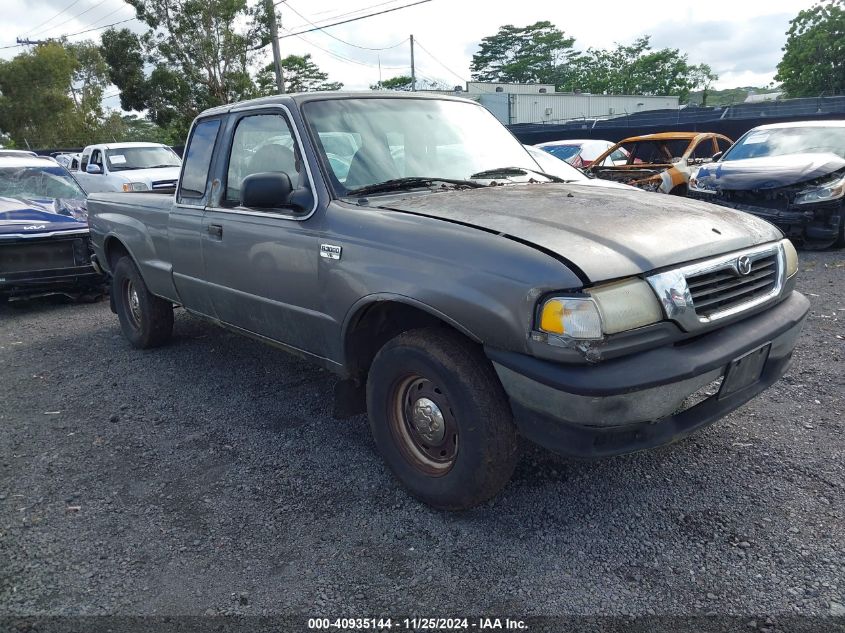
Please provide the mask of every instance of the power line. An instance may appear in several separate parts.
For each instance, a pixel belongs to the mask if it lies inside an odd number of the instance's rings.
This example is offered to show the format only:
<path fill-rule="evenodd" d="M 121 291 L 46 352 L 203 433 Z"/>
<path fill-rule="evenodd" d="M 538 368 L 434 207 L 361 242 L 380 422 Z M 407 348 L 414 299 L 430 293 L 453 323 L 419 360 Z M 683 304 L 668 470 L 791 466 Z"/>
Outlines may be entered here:
<path fill-rule="evenodd" d="M 307 44 L 316 48 L 336 59 L 343 62 L 355 64 L 372 68 L 378 68 L 379 65 L 358 60 L 343 56 L 328 49 L 322 47 L 298 34 L 292 34 Z M 407 68 L 409 66 L 380 66 L 381 69 L 385 69 L 394 70 Z M 280 39 L 288 36 L 280 36 Z"/>
<path fill-rule="evenodd" d="M 279 37 L 281 39 L 315 31 L 368 18 L 425 3 L 432 1 L 430 0 L 417 0 L 419 1 L 407 4 L 377 12 L 337 22 L 292 33 L 289 33 Z"/>
<path fill-rule="evenodd" d="M 104 4 L 108 0 L 100 0 L 96 4 L 81 12 L 67 18 L 67 21 L 74 20 Z M 42 31 L 41 30 L 41 34 L 46 33 L 52 31 L 61 26 L 57 24 Z"/>
<path fill-rule="evenodd" d="M 109 13 L 104 15 L 100 18 L 94 21 L 91 26 L 93 26 L 119 12 L 125 8 L 132 8 L 124 4 L 117 9 Z"/>
<path fill-rule="evenodd" d="M 66 12 L 81 1 L 79 0 L 74 0 L 73 2 L 62 10 L 55 14 L 51 17 L 26 32 L 27 35 L 31 34 L 35 31 L 53 20 Z"/>
<path fill-rule="evenodd" d="M 113 23 L 92 28 L 77 32 L 49 38 L 49 40 L 57 40 L 70 37 L 108 28 L 136 20 L 138 18 L 132 17 Z M 17 44 L 2 46 L 0 50 L 20 47 L 27 45 L 23 43 L 17 43 Z"/>
<path fill-rule="evenodd" d="M 70 37 L 108 28 L 121 24 L 137 20 L 136 16 L 113 23 L 93 28 L 70 34 L 64 35 L 60 37 Z"/>
<path fill-rule="evenodd" d="M 316 24 L 312 22 L 306 17 L 296 10 L 289 2 L 285 2 L 286 6 L 294 13 L 310 25 L 315 27 L 326 35 L 348 46 L 364 50 L 376 51 L 380 51 L 392 49 L 402 45 L 407 42 L 409 38 L 406 38 L 400 42 L 391 46 L 381 47 L 370 47 L 358 45 L 344 40 L 331 34 Z"/>
<path fill-rule="evenodd" d="M 417 46 L 425 52 L 430 57 L 441 66 L 455 76 L 465 82 L 467 82 L 465 78 L 457 73 L 447 66 L 432 54 L 423 46 L 422 46 L 417 39 L 416 42 Z"/>

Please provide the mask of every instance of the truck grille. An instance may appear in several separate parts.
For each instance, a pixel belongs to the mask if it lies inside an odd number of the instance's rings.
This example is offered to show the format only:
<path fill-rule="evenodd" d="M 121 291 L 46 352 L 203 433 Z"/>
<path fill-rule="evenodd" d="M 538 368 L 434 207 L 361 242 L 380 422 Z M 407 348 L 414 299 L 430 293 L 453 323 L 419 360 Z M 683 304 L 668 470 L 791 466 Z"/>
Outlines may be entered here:
<path fill-rule="evenodd" d="M 687 283 L 696 313 L 700 316 L 708 317 L 717 312 L 723 311 L 772 293 L 776 288 L 779 277 L 779 260 L 775 252 L 751 258 L 751 271 L 744 275 L 739 272 L 735 263 L 726 263 L 722 268 L 695 275 L 687 276 Z"/>
<path fill-rule="evenodd" d="M 0 244 L 0 273 L 12 273 L 59 269 L 71 267 L 84 264 L 84 258 L 87 254 L 84 239 L 48 240 L 35 240 L 31 242 L 8 244 Z"/>
<path fill-rule="evenodd" d="M 152 182 L 152 190 L 167 189 L 175 189 L 176 185 L 176 179 L 167 180 L 155 181 Z"/>

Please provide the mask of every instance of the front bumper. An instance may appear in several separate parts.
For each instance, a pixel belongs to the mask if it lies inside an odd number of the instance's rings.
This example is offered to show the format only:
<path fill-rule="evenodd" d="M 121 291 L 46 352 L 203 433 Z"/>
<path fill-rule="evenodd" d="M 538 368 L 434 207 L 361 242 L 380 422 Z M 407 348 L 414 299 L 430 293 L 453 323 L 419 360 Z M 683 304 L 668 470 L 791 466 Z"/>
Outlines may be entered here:
<path fill-rule="evenodd" d="M 689 191 L 688 197 L 746 212 L 768 221 L 777 226 L 783 231 L 786 237 L 822 241 L 834 241 L 839 234 L 839 228 L 842 221 L 842 205 L 840 201 L 809 205 L 805 208 L 790 207 L 785 209 L 777 209 L 749 204 L 738 203 L 720 199 L 718 195 L 699 194 Z"/>
<path fill-rule="evenodd" d="M 12 298 L 26 298 L 54 294 L 76 294 L 105 289 L 106 278 L 95 270 L 91 265 L 77 267 L 17 273 L 0 273 L 0 295 Z"/>
<path fill-rule="evenodd" d="M 789 297 L 770 309 L 739 322 L 693 339 L 589 366 L 559 364 L 520 354 L 490 348 L 486 350 L 509 397 L 519 430 L 527 438 L 557 453 L 579 457 L 600 457 L 642 450 L 677 441 L 734 410 L 773 384 L 785 373 L 809 308 L 809 300 L 794 291 Z M 732 393 L 715 393 L 688 408 L 683 408 L 689 397 L 722 378 L 732 361 L 764 345 L 770 345 L 767 358 L 757 379 L 742 389 Z"/>
<path fill-rule="evenodd" d="M 95 291 L 104 288 L 106 279 L 90 262 L 91 252 L 90 240 L 88 236 L 58 234 L 50 237 L 30 237 L 18 239 L 8 239 L 0 241 L 0 273 L 0 296 L 15 298 L 24 298 L 52 294 L 66 294 L 71 295 Z"/>

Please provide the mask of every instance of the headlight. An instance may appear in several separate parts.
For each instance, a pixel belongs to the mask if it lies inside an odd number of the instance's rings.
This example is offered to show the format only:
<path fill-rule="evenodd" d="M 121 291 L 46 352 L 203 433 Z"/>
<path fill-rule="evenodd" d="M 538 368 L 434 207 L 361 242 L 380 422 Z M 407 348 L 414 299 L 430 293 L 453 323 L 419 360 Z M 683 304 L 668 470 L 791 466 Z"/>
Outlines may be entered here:
<path fill-rule="evenodd" d="M 698 193 L 713 194 L 717 193 L 716 189 L 707 183 L 699 181 L 699 180 L 696 176 L 692 176 L 689 181 L 688 186 L 689 189 Z"/>
<path fill-rule="evenodd" d="M 781 241 L 785 256 L 786 277 L 790 277 L 796 273 L 798 269 L 798 254 L 792 242 L 789 239 L 785 239 Z"/>
<path fill-rule="evenodd" d="M 617 333 L 658 322 L 663 318 L 660 304 L 647 282 L 637 278 L 632 278 L 617 282 L 606 284 L 587 290 L 588 297 L 553 297 L 544 302 L 540 310 L 539 329 L 548 334 L 579 339 L 601 339 L 604 335 Z"/>
<path fill-rule="evenodd" d="M 136 192 L 149 190 L 149 187 L 145 183 L 139 182 L 131 182 L 129 183 L 124 183 L 122 186 L 124 192 Z"/>
<path fill-rule="evenodd" d="M 829 182 L 823 185 L 804 190 L 796 194 L 793 204 L 807 204 L 812 203 L 825 202 L 842 198 L 845 194 L 845 177 L 840 177 L 835 180 Z"/>

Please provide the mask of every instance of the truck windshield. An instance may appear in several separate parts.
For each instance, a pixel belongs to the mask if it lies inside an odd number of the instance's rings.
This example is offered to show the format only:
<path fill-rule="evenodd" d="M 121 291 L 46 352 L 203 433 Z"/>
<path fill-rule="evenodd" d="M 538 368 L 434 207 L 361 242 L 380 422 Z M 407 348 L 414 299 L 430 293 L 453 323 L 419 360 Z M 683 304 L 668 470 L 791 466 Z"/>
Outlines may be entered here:
<path fill-rule="evenodd" d="M 85 199 L 86 195 L 77 183 L 66 171 L 63 167 L 57 165 L 41 167 L 6 167 L 0 168 L 0 197 L 31 199 Z"/>
<path fill-rule="evenodd" d="M 845 127 L 791 127 L 783 128 L 752 130 L 738 140 L 722 158 L 722 162 L 752 158 L 803 153 L 833 153 L 845 158 Z"/>
<path fill-rule="evenodd" d="M 505 167 L 532 170 L 535 176 L 539 167 L 522 146 L 487 110 L 474 104 L 449 100 L 376 98 L 330 99 L 306 103 L 303 108 L 305 117 L 320 145 L 319 149 L 332 173 L 335 188 L 340 195 L 383 182 L 417 178 L 425 179 L 472 180 L 473 175 L 497 170 Z M 533 175 L 523 174 L 516 179 L 527 181 Z"/>
<path fill-rule="evenodd" d="M 110 149 L 106 150 L 106 155 L 110 171 L 118 171 L 165 167 L 177 167 L 181 165 L 179 157 L 169 147 L 151 146 L 145 147 L 129 147 Z"/>

